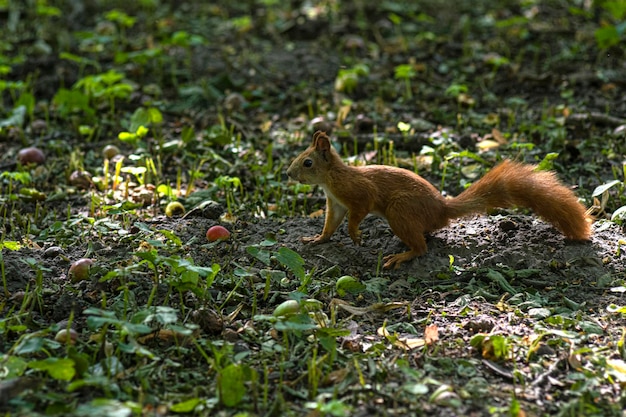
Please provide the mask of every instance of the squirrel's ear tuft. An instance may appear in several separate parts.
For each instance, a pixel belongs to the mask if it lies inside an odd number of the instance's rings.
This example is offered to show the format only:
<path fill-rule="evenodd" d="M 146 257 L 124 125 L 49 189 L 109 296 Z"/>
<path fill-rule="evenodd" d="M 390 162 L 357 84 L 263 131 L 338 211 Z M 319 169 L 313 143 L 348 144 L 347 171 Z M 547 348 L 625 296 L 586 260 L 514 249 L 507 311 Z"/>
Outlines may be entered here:
<path fill-rule="evenodd" d="M 325 135 L 325 132 L 319 130 L 315 132 L 313 136 L 313 144 L 315 145 L 317 141 L 320 136 Z"/>
<path fill-rule="evenodd" d="M 330 148 L 330 140 L 326 133 L 321 131 L 317 131 L 314 136 L 314 145 L 317 151 L 328 151 Z"/>

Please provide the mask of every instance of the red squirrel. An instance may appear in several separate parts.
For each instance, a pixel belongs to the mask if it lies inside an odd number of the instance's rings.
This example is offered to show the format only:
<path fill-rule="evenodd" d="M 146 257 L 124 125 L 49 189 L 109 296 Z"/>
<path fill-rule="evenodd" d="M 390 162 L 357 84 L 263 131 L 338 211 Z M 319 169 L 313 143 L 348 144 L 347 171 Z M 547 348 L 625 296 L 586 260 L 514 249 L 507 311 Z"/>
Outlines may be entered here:
<path fill-rule="evenodd" d="M 424 254 L 427 250 L 424 234 L 444 227 L 453 219 L 499 207 L 519 206 L 529 208 L 556 227 L 568 238 L 576 240 L 589 240 L 591 232 L 590 220 L 585 208 L 570 189 L 561 184 L 553 172 L 536 171 L 534 166 L 506 160 L 493 168 L 486 175 L 456 197 L 444 198 L 437 189 L 422 177 L 406 169 L 384 165 L 352 166 L 346 165 L 331 144 L 326 132 L 318 131 L 314 134 L 312 144 L 293 161 L 287 171 L 289 177 L 303 183 L 322 186 L 326 196 L 326 217 L 322 233 L 313 237 L 302 237 L 304 243 L 321 243 L 329 241 L 347 213 L 349 235 L 355 244 L 360 244 L 361 232 L 358 227 L 367 214 L 372 213 L 385 217 L 394 233 L 411 249 L 403 253 L 387 255 L 384 259 L 384 268 L 396 268 L 404 262 Z"/>

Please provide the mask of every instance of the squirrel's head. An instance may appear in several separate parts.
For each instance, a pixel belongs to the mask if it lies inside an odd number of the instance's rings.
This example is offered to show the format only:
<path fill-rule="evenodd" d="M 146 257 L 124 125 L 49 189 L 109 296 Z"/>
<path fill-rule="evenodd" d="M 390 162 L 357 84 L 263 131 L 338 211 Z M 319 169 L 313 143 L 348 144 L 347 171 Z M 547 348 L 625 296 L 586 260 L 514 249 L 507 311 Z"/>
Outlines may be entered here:
<path fill-rule="evenodd" d="M 313 137 L 312 144 L 293 161 L 287 170 L 287 173 L 289 177 L 305 184 L 318 184 L 323 183 L 324 175 L 329 169 L 330 164 L 333 160 L 332 150 L 329 137 L 323 131 L 316 131 Z"/>

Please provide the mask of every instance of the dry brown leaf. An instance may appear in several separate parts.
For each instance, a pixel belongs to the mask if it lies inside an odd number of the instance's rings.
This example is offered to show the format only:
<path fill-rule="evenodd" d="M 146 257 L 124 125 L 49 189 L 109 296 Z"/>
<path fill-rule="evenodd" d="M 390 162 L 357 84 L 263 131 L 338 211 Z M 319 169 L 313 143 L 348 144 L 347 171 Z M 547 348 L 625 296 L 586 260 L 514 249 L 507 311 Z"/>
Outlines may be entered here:
<path fill-rule="evenodd" d="M 434 325 L 427 325 L 424 332 L 425 338 L 425 343 L 430 346 L 439 340 L 438 333 L 438 326 Z"/>
<path fill-rule="evenodd" d="M 571 367 L 577 370 L 581 370 L 582 368 L 582 356 L 579 354 L 571 354 L 568 358 L 568 362 Z"/>
<path fill-rule="evenodd" d="M 424 339 L 420 338 L 399 338 L 395 345 L 406 350 L 410 350 L 425 346 L 426 345 L 426 341 Z"/>
<path fill-rule="evenodd" d="M 492 136 L 495 141 L 502 145 L 507 144 L 507 140 L 504 136 L 498 129 L 494 128 L 492 130 Z"/>
<path fill-rule="evenodd" d="M 161 329 L 147 335 L 137 338 L 137 341 L 142 344 L 145 344 L 155 339 L 157 339 L 167 343 L 186 343 L 188 340 L 186 336 L 169 329 Z"/>
<path fill-rule="evenodd" d="M 336 122 L 338 126 L 342 126 L 343 122 L 347 117 L 350 112 L 351 108 L 351 104 L 345 104 L 341 106 L 340 106 L 339 110 L 337 113 Z"/>
<path fill-rule="evenodd" d="M 344 368 L 333 371 L 326 376 L 322 382 L 322 386 L 326 386 L 327 387 L 332 385 L 336 385 L 344 380 L 348 373 L 348 369 L 347 368 Z"/>

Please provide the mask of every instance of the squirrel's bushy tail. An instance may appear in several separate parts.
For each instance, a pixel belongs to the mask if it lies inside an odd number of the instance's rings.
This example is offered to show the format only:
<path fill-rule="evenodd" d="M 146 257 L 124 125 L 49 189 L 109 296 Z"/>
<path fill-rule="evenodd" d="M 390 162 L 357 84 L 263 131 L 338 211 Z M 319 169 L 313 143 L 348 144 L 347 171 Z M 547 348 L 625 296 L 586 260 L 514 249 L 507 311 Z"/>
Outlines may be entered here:
<path fill-rule="evenodd" d="M 495 167 L 482 178 L 471 186 L 457 197 L 446 200 L 447 217 L 451 219 L 482 212 L 491 208 L 505 208 L 515 206 L 526 207 L 555 226 L 568 238 L 578 240 L 585 240 L 589 238 L 591 233 L 590 223 L 585 209 L 572 191 L 560 183 L 553 172 L 543 171 L 534 171 L 535 166 L 513 162 L 507 160 Z"/>

